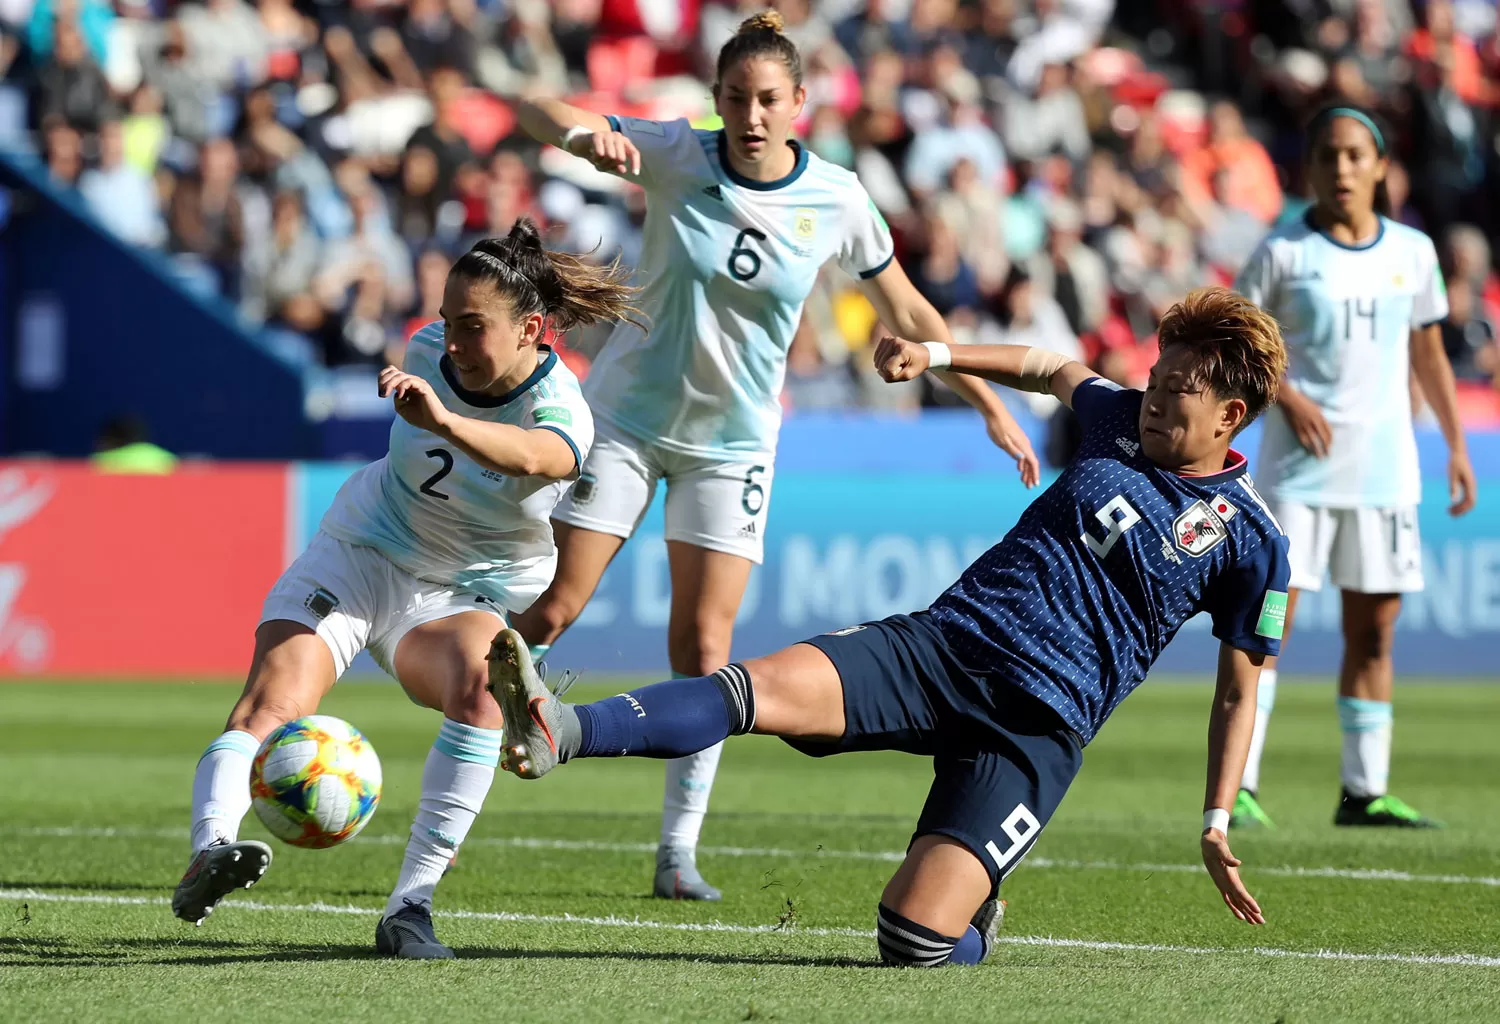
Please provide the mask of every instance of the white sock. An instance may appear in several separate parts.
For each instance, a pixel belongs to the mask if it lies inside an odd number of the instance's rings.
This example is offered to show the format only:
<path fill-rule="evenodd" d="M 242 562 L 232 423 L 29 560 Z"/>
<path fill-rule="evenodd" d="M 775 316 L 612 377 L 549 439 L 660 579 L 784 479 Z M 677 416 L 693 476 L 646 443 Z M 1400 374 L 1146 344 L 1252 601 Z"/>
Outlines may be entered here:
<path fill-rule="evenodd" d="M 1343 787 L 1354 796 L 1371 798 L 1385 795 L 1387 791 L 1393 724 L 1393 708 L 1391 703 L 1340 696 L 1337 701 L 1343 737 L 1341 764 L 1341 779 Z"/>
<path fill-rule="evenodd" d="M 1269 721 L 1275 703 L 1277 679 L 1277 669 L 1261 670 L 1257 691 L 1257 709 L 1255 723 L 1246 764 L 1240 787 L 1254 793 L 1258 791 L 1261 762 Z"/>
<path fill-rule="evenodd" d="M 466 725 L 445 719 L 424 766 L 421 796 L 399 876 L 385 910 L 386 917 L 402 909 L 406 901 L 431 905 L 433 892 L 482 807 L 493 780 L 500 753 L 501 731 Z"/>
<path fill-rule="evenodd" d="M 721 742 L 689 756 L 668 760 L 666 768 L 666 779 L 663 803 L 663 816 L 660 841 L 662 845 L 695 850 L 707 810 L 713 783 L 723 746 Z"/>
<path fill-rule="evenodd" d="M 209 744 L 196 767 L 192 790 L 191 848 L 195 853 L 222 839 L 228 842 L 236 841 L 240 823 L 251 807 L 250 786 L 251 764 L 262 742 L 247 731 L 226 731 Z"/>

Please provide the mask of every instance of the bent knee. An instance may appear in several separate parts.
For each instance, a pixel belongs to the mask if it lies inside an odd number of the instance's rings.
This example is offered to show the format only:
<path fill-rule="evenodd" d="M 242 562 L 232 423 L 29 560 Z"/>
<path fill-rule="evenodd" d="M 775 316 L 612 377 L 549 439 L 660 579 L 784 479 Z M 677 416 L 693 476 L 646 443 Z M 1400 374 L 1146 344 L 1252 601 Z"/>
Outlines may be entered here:
<path fill-rule="evenodd" d="M 445 690 L 441 709 L 445 717 L 456 722 L 488 728 L 499 728 L 499 708 L 488 688 L 489 684 L 487 666 L 481 663 L 477 665 L 467 665 L 458 672 Z"/>
<path fill-rule="evenodd" d="M 948 936 L 909 919 L 889 908 L 883 902 L 877 905 L 877 942 L 882 961 L 888 965 L 907 967 L 936 967 L 948 964 L 961 938 Z"/>

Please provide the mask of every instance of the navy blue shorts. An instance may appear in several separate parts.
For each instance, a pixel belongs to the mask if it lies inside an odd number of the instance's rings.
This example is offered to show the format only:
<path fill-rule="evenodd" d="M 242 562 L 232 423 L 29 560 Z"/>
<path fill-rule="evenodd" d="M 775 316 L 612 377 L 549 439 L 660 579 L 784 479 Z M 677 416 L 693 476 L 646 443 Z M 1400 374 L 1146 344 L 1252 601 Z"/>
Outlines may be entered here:
<path fill-rule="evenodd" d="M 986 865 L 995 889 L 1032 846 L 1081 767 L 1083 741 L 1048 705 L 1007 682 L 977 679 L 958 662 L 927 613 L 897 616 L 805 640 L 828 656 L 838 671 L 843 685 L 846 731 L 840 742 L 828 744 L 787 740 L 794 748 L 814 756 L 860 750 L 899 750 L 933 757 L 935 778 L 913 837 L 945 834 L 966 846 Z"/>

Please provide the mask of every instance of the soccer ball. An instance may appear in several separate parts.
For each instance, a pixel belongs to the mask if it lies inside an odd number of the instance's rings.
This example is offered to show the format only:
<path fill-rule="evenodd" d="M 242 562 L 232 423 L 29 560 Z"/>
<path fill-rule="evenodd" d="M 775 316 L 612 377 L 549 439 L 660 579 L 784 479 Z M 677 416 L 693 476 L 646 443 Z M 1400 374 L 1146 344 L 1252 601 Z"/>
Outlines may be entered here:
<path fill-rule="evenodd" d="M 252 807 L 271 834 L 293 846 L 324 850 L 358 835 L 374 814 L 382 789 L 382 769 L 375 751 L 363 734 L 350 723 L 332 716 L 312 715 L 289 721 L 271 733 L 253 759 L 250 779 Z"/>

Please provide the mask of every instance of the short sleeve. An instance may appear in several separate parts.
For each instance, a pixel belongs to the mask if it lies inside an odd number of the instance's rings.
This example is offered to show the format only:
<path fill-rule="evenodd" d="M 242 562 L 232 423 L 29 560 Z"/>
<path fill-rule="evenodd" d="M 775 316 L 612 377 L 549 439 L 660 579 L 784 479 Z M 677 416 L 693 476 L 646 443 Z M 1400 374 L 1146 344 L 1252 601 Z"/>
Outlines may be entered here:
<path fill-rule="evenodd" d="M 840 248 L 837 257 L 840 267 L 852 276 L 861 279 L 871 279 L 887 268 L 894 258 L 894 245 L 888 225 L 863 187 L 855 183 L 851 188 L 852 196 L 846 211 Z"/>
<path fill-rule="evenodd" d="M 1274 302 L 1276 287 L 1274 259 L 1270 245 L 1263 241 L 1253 253 L 1234 281 L 1233 289 L 1261 308 L 1269 310 Z"/>
<path fill-rule="evenodd" d="M 531 410 L 525 425 L 527 429 L 544 429 L 558 434 L 568 443 L 575 456 L 575 468 L 569 479 L 576 479 L 591 447 L 594 436 L 594 423 L 589 408 L 580 396 L 560 396 L 539 400 Z"/>
<path fill-rule="evenodd" d="M 1435 251 L 1430 242 L 1424 238 L 1427 244 L 1423 248 L 1421 268 L 1416 295 L 1413 302 L 1410 326 L 1414 329 L 1424 328 L 1445 320 L 1449 314 L 1449 306 L 1445 283 Z"/>
<path fill-rule="evenodd" d="M 1205 608 L 1211 616 L 1214 636 L 1233 648 L 1274 657 L 1279 654 L 1287 612 L 1289 579 L 1288 538 L 1278 532 L 1273 537 L 1246 554 L 1242 554 L 1213 581 Z"/>
<path fill-rule="evenodd" d="M 402 362 L 402 368 L 404 372 L 430 379 L 437 371 L 439 362 L 443 353 L 444 339 L 444 327 L 442 321 L 437 321 L 420 328 L 408 342 Z"/>
<path fill-rule="evenodd" d="M 1077 385 L 1071 397 L 1071 405 L 1085 433 L 1093 429 L 1100 420 L 1123 409 L 1128 403 L 1136 410 L 1143 395 L 1138 391 L 1127 389 L 1105 378 L 1096 376 L 1088 379 Z"/>
<path fill-rule="evenodd" d="M 701 144 L 688 120 L 662 121 L 609 115 L 608 120 L 612 129 L 628 137 L 641 154 L 641 176 L 623 175 L 624 180 L 638 183 L 649 192 L 670 189 L 679 181 L 697 170 L 704 158 Z"/>

